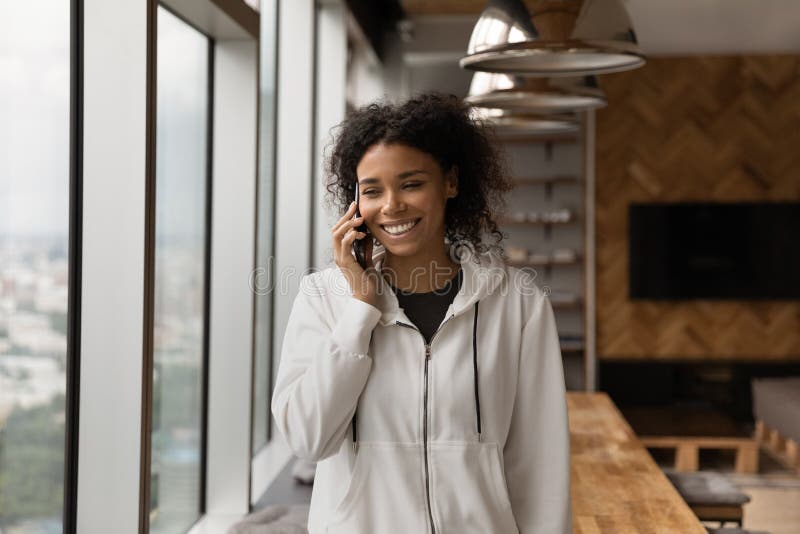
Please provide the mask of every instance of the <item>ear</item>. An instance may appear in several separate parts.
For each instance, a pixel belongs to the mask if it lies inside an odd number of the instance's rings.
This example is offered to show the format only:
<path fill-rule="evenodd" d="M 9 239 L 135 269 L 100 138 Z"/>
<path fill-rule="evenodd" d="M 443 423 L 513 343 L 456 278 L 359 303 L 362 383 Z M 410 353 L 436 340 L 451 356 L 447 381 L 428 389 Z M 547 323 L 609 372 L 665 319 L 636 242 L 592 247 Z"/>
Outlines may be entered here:
<path fill-rule="evenodd" d="M 454 164 L 446 174 L 445 179 L 446 194 L 447 198 L 455 198 L 458 194 L 458 167 Z"/>

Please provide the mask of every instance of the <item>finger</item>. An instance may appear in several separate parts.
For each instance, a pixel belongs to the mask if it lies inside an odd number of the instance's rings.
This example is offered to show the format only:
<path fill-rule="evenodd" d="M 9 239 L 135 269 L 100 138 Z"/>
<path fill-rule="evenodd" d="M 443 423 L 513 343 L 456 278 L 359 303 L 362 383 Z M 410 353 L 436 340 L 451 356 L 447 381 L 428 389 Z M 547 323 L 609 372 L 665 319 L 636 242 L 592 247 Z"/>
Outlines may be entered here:
<path fill-rule="evenodd" d="M 348 230 L 339 238 L 338 242 L 340 253 L 344 255 L 347 255 L 352 245 L 352 241 L 351 236 L 352 230 Z"/>
<path fill-rule="evenodd" d="M 342 245 L 351 245 L 356 239 L 360 239 L 366 236 L 365 232 L 360 232 L 353 228 L 350 228 L 345 234 L 342 239 Z"/>
<path fill-rule="evenodd" d="M 334 242 L 341 241 L 348 232 L 357 228 L 361 224 L 357 221 L 355 222 L 349 222 L 344 224 L 338 229 L 334 232 L 333 236 Z"/>
<path fill-rule="evenodd" d="M 347 234 L 337 241 L 334 249 L 337 262 L 341 265 L 343 262 L 350 263 L 350 260 L 354 258 L 352 241 L 356 238 L 350 234 Z M 353 234 L 358 232 L 352 231 Z"/>
<path fill-rule="evenodd" d="M 359 232 L 353 229 L 350 229 L 341 240 L 343 252 L 349 251 L 353 244 L 356 239 L 365 238 L 366 234 L 362 232 Z"/>
<path fill-rule="evenodd" d="M 356 224 L 361 224 L 363 221 L 363 215 L 362 217 L 346 219 L 336 224 L 331 230 L 333 234 L 342 231 L 346 231 L 347 228 L 352 227 L 354 221 L 360 221 Z"/>
<path fill-rule="evenodd" d="M 356 206 L 355 202 L 352 202 L 342 217 L 336 222 L 332 228 L 333 231 L 342 225 L 342 224 L 351 219 L 355 212 Z"/>
<path fill-rule="evenodd" d="M 364 216 L 346 221 L 335 230 L 333 231 L 333 235 L 336 237 L 343 235 L 349 230 L 357 227 L 364 223 Z"/>
<path fill-rule="evenodd" d="M 357 237 L 358 232 L 353 231 L 346 234 L 346 235 L 341 242 L 339 255 L 342 261 L 350 263 L 352 259 L 354 263 L 357 259 L 354 251 L 354 247 L 353 243 Z"/>

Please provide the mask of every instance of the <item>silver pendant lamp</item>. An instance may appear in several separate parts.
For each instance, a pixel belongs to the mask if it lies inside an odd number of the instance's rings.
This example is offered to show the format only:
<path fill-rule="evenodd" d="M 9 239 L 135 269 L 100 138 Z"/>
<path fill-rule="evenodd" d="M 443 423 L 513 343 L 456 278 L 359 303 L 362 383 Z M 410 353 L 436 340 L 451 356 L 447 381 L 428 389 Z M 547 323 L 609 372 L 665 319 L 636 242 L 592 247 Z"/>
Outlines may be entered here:
<path fill-rule="evenodd" d="M 568 113 L 543 115 L 529 112 L 525 113 L 512 112 L 505 110 L 473 107 L 470 111 L 473 119 L 492 126 L 497 134 L 503 137 L 528 136 L 547 136 L 573 134 L 579 131 L 580 125 L 576 116 Z"/>
<path fill-rule="evenodd" d="M 544 78 L 535 78 L 495 73 L 476 72 L 473 76 L 468 95 L 464 102 L 477 107 L 495 108 L 513 111 L 543 113 L 578 112 L 605 107 L 607 103 L 604 93 L 598 86 L 595 76 Z"/>
<path fill-rule="evenodd" d="M 460 67 L 471 70 L 545 77 L 566 76 L 581 76 L 617 72 L 638 68 L 645 63 L 623 0 L 527 0 L 532 7 L 532 13 L 521 0 L 489 0 L 472 32 L 466 56 L 460 60 Z"/>

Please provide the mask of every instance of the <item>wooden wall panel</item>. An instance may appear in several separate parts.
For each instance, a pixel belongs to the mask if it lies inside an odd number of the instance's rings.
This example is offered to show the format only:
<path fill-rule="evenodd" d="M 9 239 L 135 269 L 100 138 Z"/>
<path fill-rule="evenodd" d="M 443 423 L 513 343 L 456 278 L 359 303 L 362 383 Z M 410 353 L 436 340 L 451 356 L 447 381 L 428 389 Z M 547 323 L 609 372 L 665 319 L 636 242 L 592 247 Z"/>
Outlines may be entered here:
<path fill-rule="evenodd" d="M 800 56 L 708 57 L 650 58 L 645 68 L 600 78 L 610 104 L 597 114 L 597 330 L 598 356 L 604 359 L 800 360 L 800 303 L 773 301 L 721 301 L 703 300 L 672 303 L 635 302 L 628 299 L 628 204 L 635 202 L 698 201 L 800 201 Z"/>

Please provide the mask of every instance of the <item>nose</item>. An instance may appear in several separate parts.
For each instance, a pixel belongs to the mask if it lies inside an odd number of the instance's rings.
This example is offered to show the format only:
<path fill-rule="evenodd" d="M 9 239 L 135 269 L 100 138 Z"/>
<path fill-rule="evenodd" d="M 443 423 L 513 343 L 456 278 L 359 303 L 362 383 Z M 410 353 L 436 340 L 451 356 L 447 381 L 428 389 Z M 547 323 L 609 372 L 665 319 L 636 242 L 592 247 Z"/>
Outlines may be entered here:
<path fill-rule="evenodd" d="M 385 201 L 382 207 L 381 211 L 383 215 L 391 216 L 397 213 L 402 213 L 407 208 L 403 201 L 399 192 L 392 191 L 388 191 L 385 198 Z"/>

